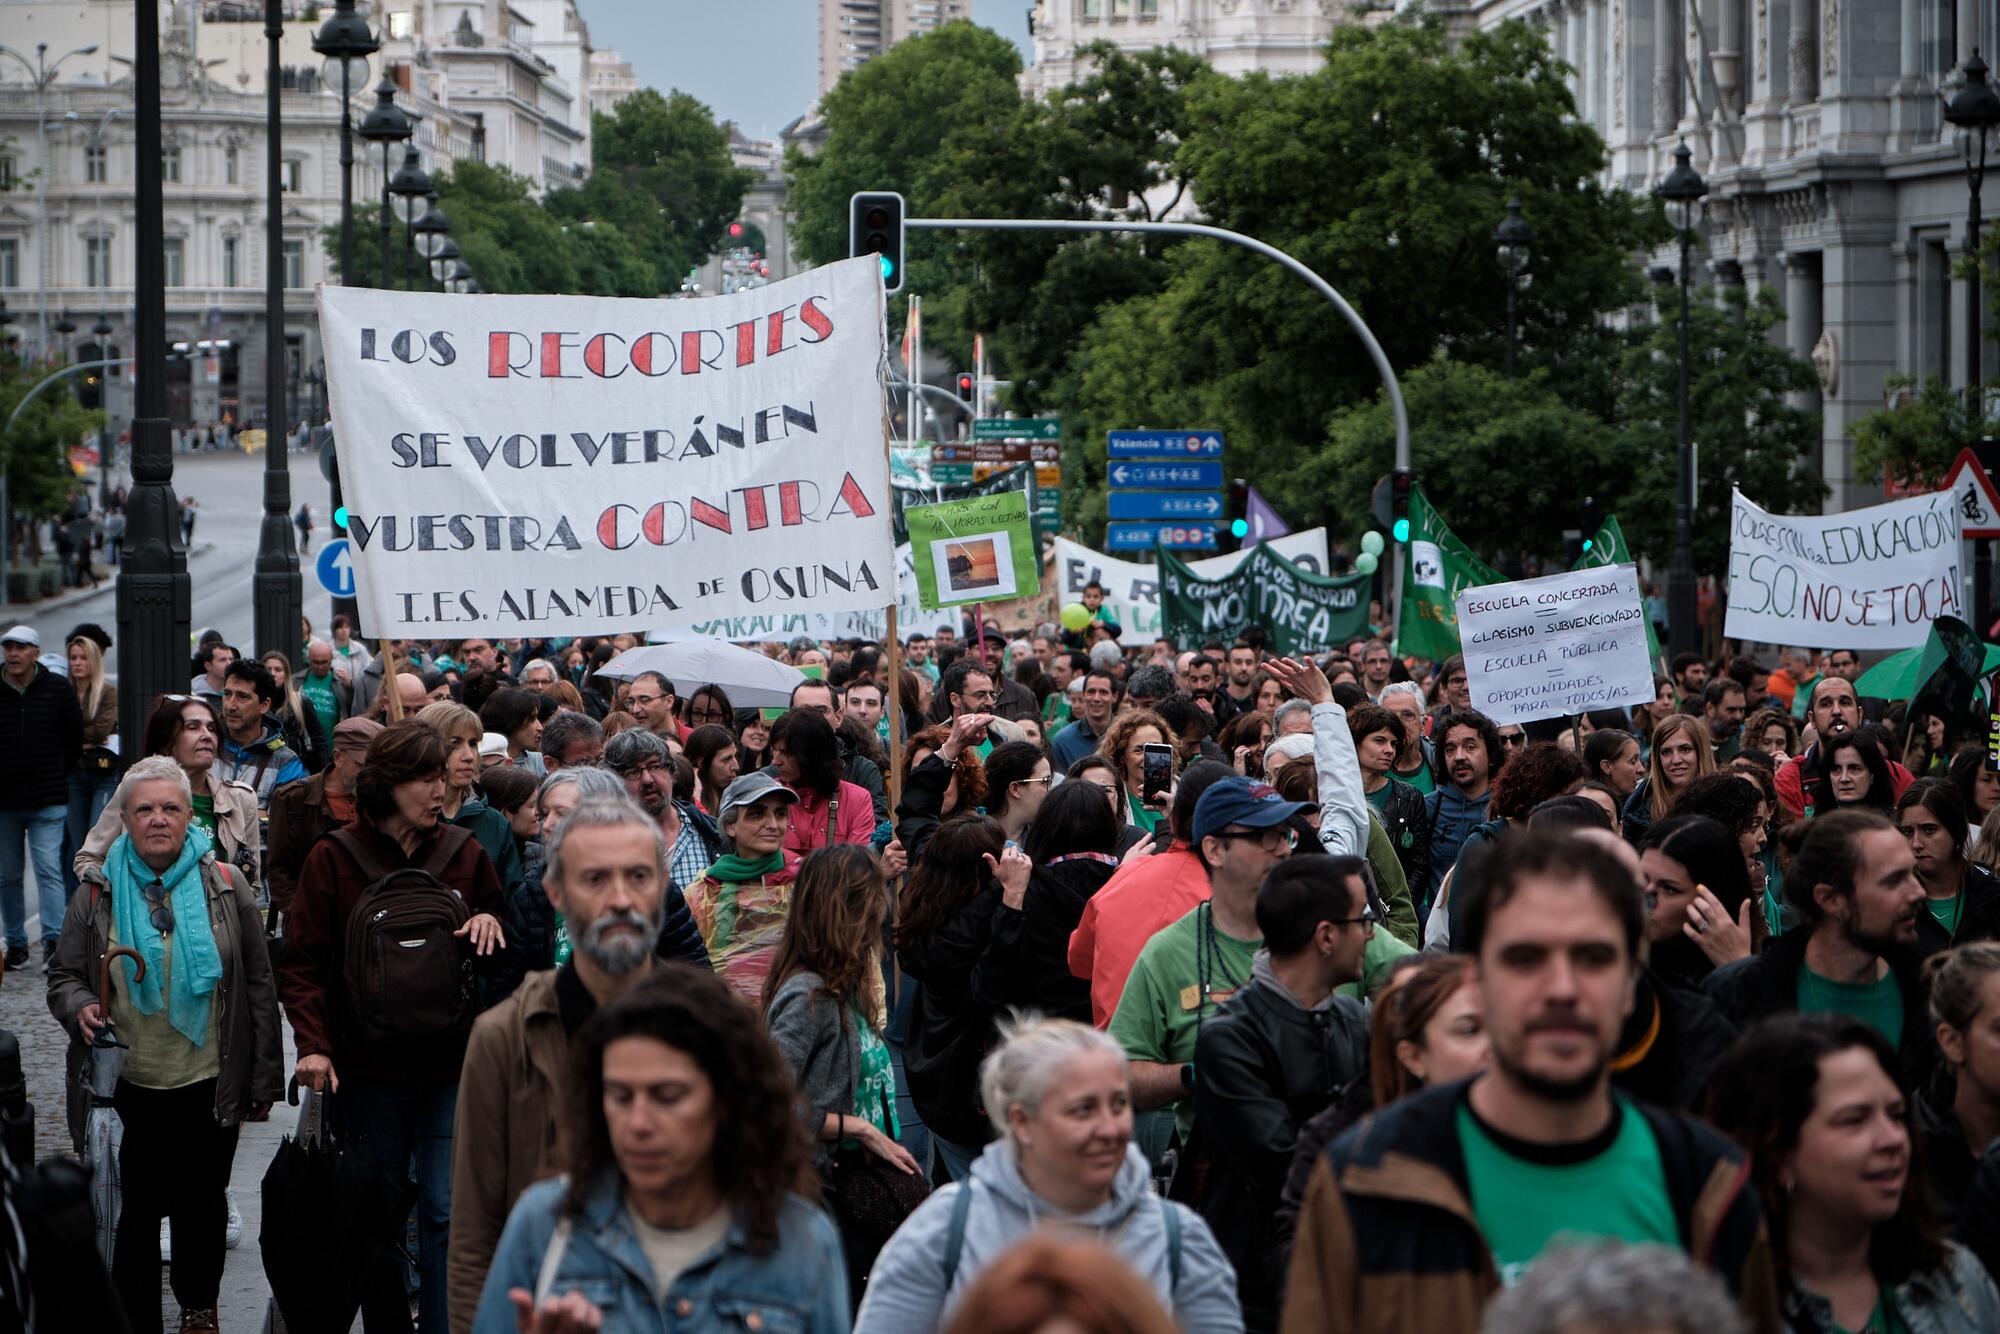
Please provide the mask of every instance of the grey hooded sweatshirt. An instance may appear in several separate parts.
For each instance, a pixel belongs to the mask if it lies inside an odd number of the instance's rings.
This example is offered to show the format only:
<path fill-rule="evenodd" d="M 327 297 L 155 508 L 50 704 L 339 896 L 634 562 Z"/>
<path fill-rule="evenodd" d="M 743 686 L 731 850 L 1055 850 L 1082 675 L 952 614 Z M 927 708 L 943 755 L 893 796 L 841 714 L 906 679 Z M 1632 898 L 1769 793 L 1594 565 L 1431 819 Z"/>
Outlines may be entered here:
<path fill-rule="evenodd" d="M 1065 1226 L 1114 1250 L 1147 1282 L 1183 1330 L 1195 1334 L 1237 1334 L 1244 1329 L 1233 1269 L 1206 1223 L 1195 1213 L 1152 1192 L 1150 1168 L 1142 1151 L 1130 1145 L 1107 1204 L 1070 1218 L 1033 1194 L 1021 1176 L 1011 1142 L 1005 1138 L 988 1145 L 973 1165 L 967 1182 L 944 1186 L 927 1199 L 896 1232 L 876 1260 L 855 1325 L 855 1334 L 932 1334 L 946 1323 L 959 1299 L 984 1268 L 1039 1226 Z M 947 1284 L 943 1266 L 957 1191 L 974 1191 L 957 1268 Z M 1164 1210 L 1178 1211 L 1180 1236 L 1179 1283 L 1172 1283 Z"/>

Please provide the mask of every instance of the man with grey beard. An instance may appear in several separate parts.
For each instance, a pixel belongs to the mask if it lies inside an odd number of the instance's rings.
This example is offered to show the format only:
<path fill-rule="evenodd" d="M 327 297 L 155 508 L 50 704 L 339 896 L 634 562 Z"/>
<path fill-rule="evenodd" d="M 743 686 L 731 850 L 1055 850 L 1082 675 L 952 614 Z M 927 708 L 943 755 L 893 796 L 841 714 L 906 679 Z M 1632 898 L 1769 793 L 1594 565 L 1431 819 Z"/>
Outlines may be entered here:
<path fill-rule="evenodd" d="M 459 1089 L 453 1166 L 453 1215 L 447 1267 L 452 1334 L 469 1332 L 485 1277 L 510 1209 L 526 1187 L 561 1170 L 568 1154 L 561 1131 L 569 1040 L 597 1008 L 620 995 L 651 970 L 664 916 L 666 845 L 657 821 L 628 797 L 602 796 L 585 799 L 554 831 L 547 843 L 543 884 L 573 943 L 570 958 L 551 970 L 531 973 L 507 1000 L 479 1016 L 472 1030 Z"/>

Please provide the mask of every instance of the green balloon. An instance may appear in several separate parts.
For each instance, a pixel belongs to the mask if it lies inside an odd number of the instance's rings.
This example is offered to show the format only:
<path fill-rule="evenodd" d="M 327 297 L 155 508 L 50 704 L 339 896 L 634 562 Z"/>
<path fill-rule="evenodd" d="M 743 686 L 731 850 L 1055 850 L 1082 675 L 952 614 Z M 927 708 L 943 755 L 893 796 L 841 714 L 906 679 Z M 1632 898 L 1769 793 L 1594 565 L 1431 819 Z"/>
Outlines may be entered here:
<path fill-rule="evenodd" d="M 1360 540 L 1361 549 L 1366 554 L 1373 557 L 1379 557 L 1385 549 L 1385 540 L 1380 532 L 1371 530 L 1363 534 Z"/>
<path fill-rule="evenodd" d="M 1364 550 L 1355 560 L 1354 565 L 1357 572 L 1364 575 L 1371 575 L 1377 570 L 1378 562 L 1376 554 Z M 1370 536 L 1375 536 L 1371 532 Z"/>
<path fill-rule="evenodd" d="M 1070 603 L 1063 607 L 1060 616 L 1062 626 L 1073 632 L 1082 632 L 1091 622 L 1091 613 L 1082 603 Z"/>

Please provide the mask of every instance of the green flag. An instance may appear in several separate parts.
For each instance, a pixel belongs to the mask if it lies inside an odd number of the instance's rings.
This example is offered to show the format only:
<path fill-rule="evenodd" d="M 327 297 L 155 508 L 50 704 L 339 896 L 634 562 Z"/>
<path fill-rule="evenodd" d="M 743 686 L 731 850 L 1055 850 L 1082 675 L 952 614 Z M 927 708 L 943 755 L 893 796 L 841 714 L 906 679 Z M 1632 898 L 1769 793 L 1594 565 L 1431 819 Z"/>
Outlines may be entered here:
<path fill-rule="evenodd" d="M 1166 549 L 1158 551 L 1158 561 L 1162 633 L 1183 644 L 1198 644 L 1212 639 L 1229 644 L 1253 625 L 1265 630 L 1268 650 L 1279 657 L 1323 652 L 1366 632 L 1369 575 L 1328 578 L 1310 573 L 1273 550 L 1268 543 L 1258 543 L 1230 574 L 1214 579 L 1202 578 Z"/>
<path fill-rule="evenodd" d="M 1636 567 L 1636 563 L 1623 536 L 1621 527 L 1615 515 L 1607 515 L 1591 540 L 1590 545 L 1580 557 L 1572 569 L 1579 570 L 1611 565 L 1630 564 Z M 1661 649 L 1654 626 L 1649 617 L 1646 622 L 1646 630 L 1649 658 L 1656 663 L 1661 659 Z"/>
<path fill-rule="evenodd" d="M 977 602 L 1009 600 L 1039 590 L 1039 564 L 1026 491 L 1010 490 L 998 493 L 905 509 L 921 608 L 937 609 Z"/>
<path fill-rule="evenodd" d="M 1447 527 L 1420 488 L 1412 488 L 1409 510 L 1410 534 L 1404 553 L 1405 568 L 1397 640 L 1398 651 L 1437 661 L 1461 652 L 1454 603 L 1459 592 L 1468 587 L 1504 582 L 1504 577 L 1486 564 Z"/>

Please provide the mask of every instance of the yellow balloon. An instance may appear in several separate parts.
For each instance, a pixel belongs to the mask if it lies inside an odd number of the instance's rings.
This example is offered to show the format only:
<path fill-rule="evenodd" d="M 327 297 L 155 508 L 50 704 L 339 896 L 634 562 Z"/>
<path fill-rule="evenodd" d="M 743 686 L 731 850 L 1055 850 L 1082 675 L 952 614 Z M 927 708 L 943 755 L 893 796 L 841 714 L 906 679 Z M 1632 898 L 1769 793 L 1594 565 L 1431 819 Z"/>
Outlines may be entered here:
<path fill-rule="evenodd" d="M 1067 629 L 1074 632 L 1082 632 L 1091 622 L 1091 612 L 1080 603 L 1071 603 L 1063 606 L 1060 617 L 1062 625 Z"/>

